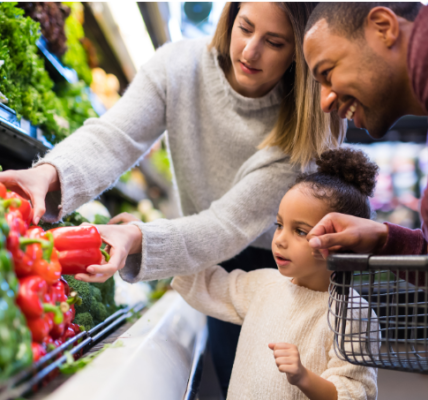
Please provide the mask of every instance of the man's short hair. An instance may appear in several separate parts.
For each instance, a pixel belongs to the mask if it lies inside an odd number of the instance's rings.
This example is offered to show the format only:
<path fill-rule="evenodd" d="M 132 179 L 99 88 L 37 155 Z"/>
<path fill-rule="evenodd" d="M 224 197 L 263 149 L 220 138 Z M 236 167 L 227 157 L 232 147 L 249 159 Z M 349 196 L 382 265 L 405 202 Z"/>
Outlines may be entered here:
<path fill-rule="evenodd" d="M 330 29 L 334 32 L 349 38 L 356 38 L 362 36 L 365 21 L 371 9 L 379 6 L 389 8 L 397 15 L 409 21 L 414 21 L 422 6 L 421 2 L 340 2 L 336 3 L 328 2 L 321 2 L 315 7 L 308 20 L 305 30 L 305 34 L 320 20 L 325 19 Z"/>

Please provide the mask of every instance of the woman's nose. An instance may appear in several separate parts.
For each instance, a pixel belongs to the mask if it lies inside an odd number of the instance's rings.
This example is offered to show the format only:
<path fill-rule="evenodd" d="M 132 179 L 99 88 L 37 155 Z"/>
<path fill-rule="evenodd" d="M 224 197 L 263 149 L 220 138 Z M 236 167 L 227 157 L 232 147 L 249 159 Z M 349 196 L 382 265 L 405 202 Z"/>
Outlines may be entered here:
<path fill-rule="evenodd" d="M 320 105 L 322 109 L 325 113 L 329 113 L 337 109 L 337 101 L 338 97 L 336 93 L 330 88 L 323 85 L 322 84 L 321 91 L 321 96 Z"/>
<path fill-rule="evenodd" d="M 251 37 L 248 41 L 243 51 L 243 58 L 248 61 L 254 61 L 259 59 L 261 54 L 261 45 L 260 41 L 261 40 L 256 37 Z"/>

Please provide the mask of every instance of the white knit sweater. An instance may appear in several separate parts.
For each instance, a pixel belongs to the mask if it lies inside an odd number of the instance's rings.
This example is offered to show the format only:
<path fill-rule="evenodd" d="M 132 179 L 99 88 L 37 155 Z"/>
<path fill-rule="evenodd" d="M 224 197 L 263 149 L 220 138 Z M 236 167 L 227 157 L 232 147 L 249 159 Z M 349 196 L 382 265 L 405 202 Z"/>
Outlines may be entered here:
<path fill-rule="evenodd" d="M 298 400 L 307 398 L 297 387 L 289 384 L 285 374 L 279 372 L 274 360 L 273 353 L 268 347 L 268 343 L 284 342 L 296 345 L 299 351 L 302 364 L 311 371 L 332 382 L 336 387 L 338 394 L 338 400 L 375 400 L 377 396 L 377 369 L 353 365 L 339 359 L 333 348 L 333 334 L 329 329 L 327 320 L 328 300 L 328 292 L 316 292 L 294 284 L 276 270 L 262 269 L 247 273 L 241 270 L 235 270 L 228 274 L 221 266 L 215 266 L 194 275 L 175 277 L 172 285 L 192 307 L 210 316 L 237 324 L 242 325 L 227 398 L 229 400 Z M 352 331 L 357 333 L 358 325 L 356 321 Z"/>
<path fill-rule="evenodd" d="M 124 95 L 115 106 L 99 119 L 89 119 L 84 126 L 58 145 L 37 164 L 49 163 L 55 166 L 59 174 L 61 192 L 48 194 L 46 221 L 56 221 L 113 185 L 121 174 L 134 165 L 149 149 L 165 130 L 180 198 L 182 211 L 186 217 L 170 220 L 161 219 L 147 224 L 138 223 L 143 235 L 142 255 L 130 257 L 121 274 L 126 281 L 158 279 L 178 274 L 193 273 L 233 257 L 249 245 L 270 249 L 275 217 L 280 201 L 295 177 L 298 167 L 292 168 L 286 156 L 276 148 L 257 150 L 258 146 L 275 124 L 283 94 L 281 83 L 264 97 L 255 99 L 243 97 L 232 89 L 218 63 L 215 51 L 207 51 L 207 39 L 184 41 L 163 46 L 148 63 L 143 66 Z"/>

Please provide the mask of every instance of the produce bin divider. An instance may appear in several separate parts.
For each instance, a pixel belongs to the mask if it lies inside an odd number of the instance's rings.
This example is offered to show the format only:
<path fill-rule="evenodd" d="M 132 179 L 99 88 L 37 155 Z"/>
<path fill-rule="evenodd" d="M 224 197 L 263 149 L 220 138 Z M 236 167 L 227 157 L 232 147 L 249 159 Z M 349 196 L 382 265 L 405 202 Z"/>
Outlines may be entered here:
<path fill-rule="evenodd" d="M 141 302 L 132 307 L 129 306 L 116 312 L 104 321 L 88 331 L 83 331 L 46 355 L 38 361 L 14 376 L 0 386 L 0 400 L 11 400 L 30 392 L 41 383 L 45 377 L 67 361 L 67 356 L 63 355 L 55 360 L 55 358 L 65 351 L 78 340 L 84 339 L 68 352 L 73 355 L 82 350 L 84 354 L 105 336 L 113 331 L 129 318 L 145 309 L 147 303 Z M 49 361 L 53 361 L 50 364 L 46 365 Z"/>

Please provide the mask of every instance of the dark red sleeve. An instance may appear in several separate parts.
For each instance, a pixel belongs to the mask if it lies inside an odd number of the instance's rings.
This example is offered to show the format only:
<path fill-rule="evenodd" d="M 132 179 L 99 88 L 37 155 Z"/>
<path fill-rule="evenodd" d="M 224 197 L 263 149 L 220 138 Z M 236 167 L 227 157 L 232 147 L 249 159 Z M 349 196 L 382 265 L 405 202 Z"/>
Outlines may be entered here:
<path fill-rule="evenodd" d="M 382 248 L 375 252 L 375 255 L 427 255 L 427 243 L 423 235 L 422 230 L 418 229 L 414 230 L 402 227 L 398 225 L 390 223 L 385 223 L 388 227 L 388 235 L 386 243 Z"/>
<path fill-rule="evenodd" d="M 413 89 L 419 101 L 424 107 L 426 112 L 428 112 L 428 7 L 424 5 L 415 20 L 412 32 L 409 41 L 407 60 L 409 75 Z"/>
<path fill-rule="evenodd" d="M 388 227 L 388 234 L 387 241 L 383 247 L 374 254 L 377 255 L 427 255 L 427 243 L 421 229 L 413 230 L 389 223 L 385 223 Z M 416 277 L 415 272 L 409 272 L 408 281 L 414 285 L 416 282 Z M 425 274 L 419 274 L 418 283 L 419 286 L 425 286 Z M 401 270 L 398 274 L 401 279 L 406 279 L 406 272 Z"/>

